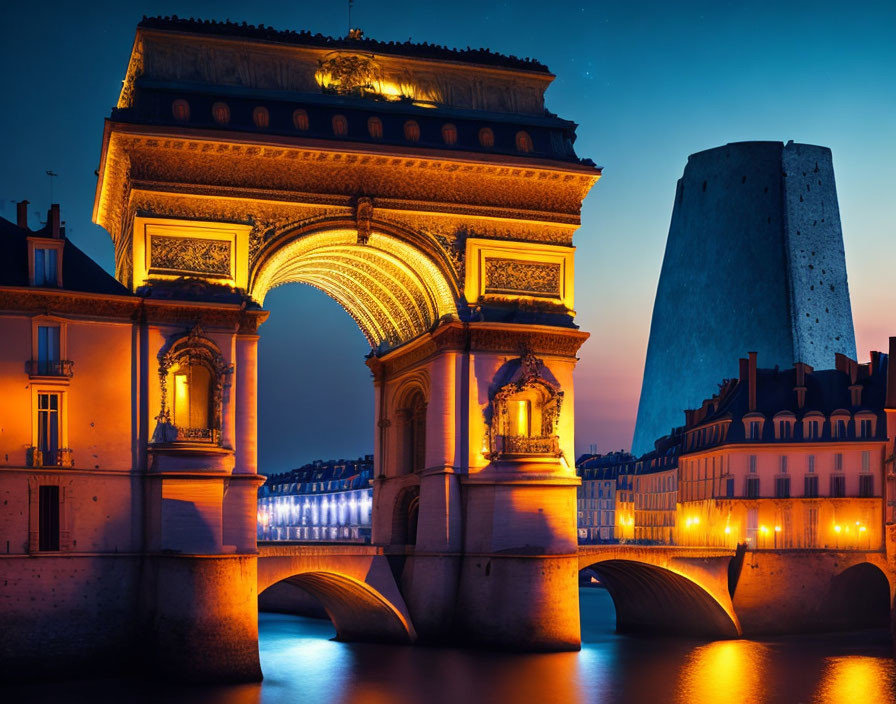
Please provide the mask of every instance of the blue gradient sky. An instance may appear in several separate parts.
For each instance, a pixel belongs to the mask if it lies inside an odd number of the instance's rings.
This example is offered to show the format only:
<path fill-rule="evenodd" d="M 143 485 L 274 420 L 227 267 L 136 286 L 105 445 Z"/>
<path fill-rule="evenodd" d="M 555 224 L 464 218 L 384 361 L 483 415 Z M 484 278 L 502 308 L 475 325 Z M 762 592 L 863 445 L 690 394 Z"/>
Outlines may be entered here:
<path fill-rule="evenodd" d="M 427 41 L 459 47 L 482 47 L 543 60 L 558 77 L 547 93 L 549 109 L 580 124 L 577 151 L 605 167 L 604 177 L 586 201 L 577 240 L 577 322 L 593 336 L 582 350 L 576 384 L 577 447 L 584 452 L 592 442 L 603 452 L 630 446 L 652 308 L 676 182 L 690 153 L 736 140 L 792 140 L 826 145 L 833 149 L 859 354 L 885 347 L 888 334 L 896 334 L 896 291 L 890 275 L 896 256 L 893 186 L 896 176 L 896 2 L 509 2 L 459 1 L 448 3 L 355 1 L 353 24 L 377 39 Z M 54 200 L 60 201 L 70 237 L 106 268 L 112 269 L 112 246 L 107 234 L 90 222 L 103 119 L 116 102 L 137 22 L 144 13 L 224 19 L 339 35 L 346 33 L 346 2 L 123 2 L 3 3 L 0 13 L 0 73 L 3 99 L 0 114 L 0 217 L 15 218 L 12 200 L 31 199 L 31 211 L 45 212 L 49 204 L 48 168 L 58 172 Z M 261 332 L 260 455 L 262 472 L 278 471 L 318 457 L 356 456 L 372 450 L 372 390 L 363 358 L 368 348 L 362 335 L 337 304 L 309 286 L 292 285 L 273 291 L 266 302 L 273 313 Z"/>

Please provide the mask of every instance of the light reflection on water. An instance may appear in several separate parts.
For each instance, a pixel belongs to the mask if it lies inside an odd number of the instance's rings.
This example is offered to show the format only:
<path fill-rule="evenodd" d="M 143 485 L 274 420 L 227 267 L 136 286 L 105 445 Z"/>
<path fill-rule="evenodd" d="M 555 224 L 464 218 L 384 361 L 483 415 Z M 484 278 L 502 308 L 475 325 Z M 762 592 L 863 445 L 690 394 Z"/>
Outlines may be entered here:
<path fill-rule="evenodd" d="M 896 664 L 891 657 L 891 645 L 885 633 L 871 632 L 758 641 L 745 640 L 704 642 L 667 638 L 638 638 L 616 635 L 613 602 L 604 590 L 586 589 L 581 591 L 583 648 L 578 654 L 518 655 L 451 649 L 338 643 L 331 640 L 335 632 L 328 622 L 275 614 L 260 615 L 260 654 L 265 677 L 263 684 L 231 687 L 175 687 L 118 680 L 32 685 L 0 693 L 0 702 L 189 702 L 193 704 L 285 704 L 316 702 L 336 704 L 474 704 L 590 702 L 598 704 L 891 704 L 896 703 Z"/>

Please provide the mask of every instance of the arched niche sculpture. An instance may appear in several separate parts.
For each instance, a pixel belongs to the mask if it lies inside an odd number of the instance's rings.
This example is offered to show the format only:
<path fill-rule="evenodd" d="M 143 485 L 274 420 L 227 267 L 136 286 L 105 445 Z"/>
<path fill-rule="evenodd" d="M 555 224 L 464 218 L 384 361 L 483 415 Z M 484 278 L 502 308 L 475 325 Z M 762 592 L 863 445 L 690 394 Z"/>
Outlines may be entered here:
<path fill-rule="evenodd" d="M 563 393 L 557 384 L 543 376 L 540 369 L 544 364 L 531 353 L 527 353 L 520 358 L 518 368 L 507 383 L 501 386 L 493 393 L 487 415 L 488 425 L 488 458 L 495 459 L 538 455 L 557 457 L 561 455 L 557 430 L 563 398 Z"/>
<path fill-rule="evenodd" d="M 156 419 L 157 423 L 152 440 L 153 444 L 182 442 L 221 445 L 221 438 L 223 394 L 225 386 L 229 386 L 229 378 L 233 371 L 233 365 L 226 362 L 216 344 L 204 335 L 198 324 L 184 335 L 172 339 L 159 352 L 160 411 Z"/>

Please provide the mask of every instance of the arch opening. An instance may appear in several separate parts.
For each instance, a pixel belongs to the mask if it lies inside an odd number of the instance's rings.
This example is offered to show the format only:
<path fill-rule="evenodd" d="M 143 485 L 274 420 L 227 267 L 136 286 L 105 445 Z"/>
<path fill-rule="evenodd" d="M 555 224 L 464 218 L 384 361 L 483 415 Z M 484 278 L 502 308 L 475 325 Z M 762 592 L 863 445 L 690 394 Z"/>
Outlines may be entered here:
<path fill-rule="evenodd" d="M 851 566 L 833 578 L 821 610 L 826 629 L 846 630 L 872 628 L 889 628 L 891 611 L 890 587 L 887 577 L 881 569 L 870 563 L 866 562 Z"/>
<path fill-rule="evenodd" d="M 580 569 L 580 574 L 588 570 L 594 572 L 610 594 L 616 610 L 617 631 L 621 633 L 636 633 L 681 635 L 705 638 L 738 638 L 738 627 L 726 610 L 712 594 L 694 581 L 673 571 L 654 565 L 627 560 L 613 559 L 592 564 Z"/>
<path fill-rule="evenodd" d="M 391 544 L 396 545 L 412 545 L 416 544 L 419 509 L 419 485 L 403 489 L 396 498 L 393 512 Z"/>
<path fill-rule="evenodd" d="M 338 302 L 356 322 L 375 351 L 385 351 L 409 341 L 431 329 L 442 319 L 456 317 L 457 309 L 450 276 L 418 247 L 391 234 L 374 230 L 362 241 L 357 230 L 346 227 L 330 227 L 309 232 L 299 231 L 281 236 L 263 253 L 250 278 L 250 295 L 261 305 L 271 289 L 292 282 L 306 283 L 321 290 Z"/>
<path fill-rule="evenodd" d="M 259 610 L 289 613 L 315 618 L 329 618 L 336 630 L 336 640 L 359 642 L 370 641 L 380 642 L 411 643 L 414 639 L 412 628 L 403 615 L 384 597 L 368 585 L 351 577 L 328 571 L 312 571 L 293 575 L 266 588 L 259 595 Z"/>

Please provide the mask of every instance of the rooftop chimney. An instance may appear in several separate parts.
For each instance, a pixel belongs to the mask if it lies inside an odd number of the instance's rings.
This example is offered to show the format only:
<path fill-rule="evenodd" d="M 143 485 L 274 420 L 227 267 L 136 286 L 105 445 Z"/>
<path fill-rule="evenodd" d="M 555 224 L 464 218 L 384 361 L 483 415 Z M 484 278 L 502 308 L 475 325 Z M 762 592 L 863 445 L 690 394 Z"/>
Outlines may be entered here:
<path fill-rule="evenodd" d="M 889 337 L 889 351 L 887 369 L 887 385 L 886 402 L 885 407 L 888 409 L 896 409 L 896 337 Z"/>
<path fill-rule="evenodd" d="M 748 370 L 749 378 L 749 411 L 755 411 L 757 403 L 757 352 L 749 352 Z"/>
<path fill-rule="evenodd" d="M 802 409 L 805 405 L 806 387 L 805 383 L 807 374 L 811 374 L 814 370 L 811 366 L 801 362 L 794 363 L 796 382 L 794 389 L 797 397 L 797 405 L 798 409 Z"/>
<path fill-rule="evenodd" d="M 21 228 L 27 229 L 27 207 L 30 201 L 24 200 L 17 203 L 17 226 Z"/>
<path fill-rule="evenodd" d="M 61 235 L 60 230 L 60 208 L 59 204 L 52 204 L 48 214 L 48 223 L 50 227 L 51 236 L 58 239 Z"/>

